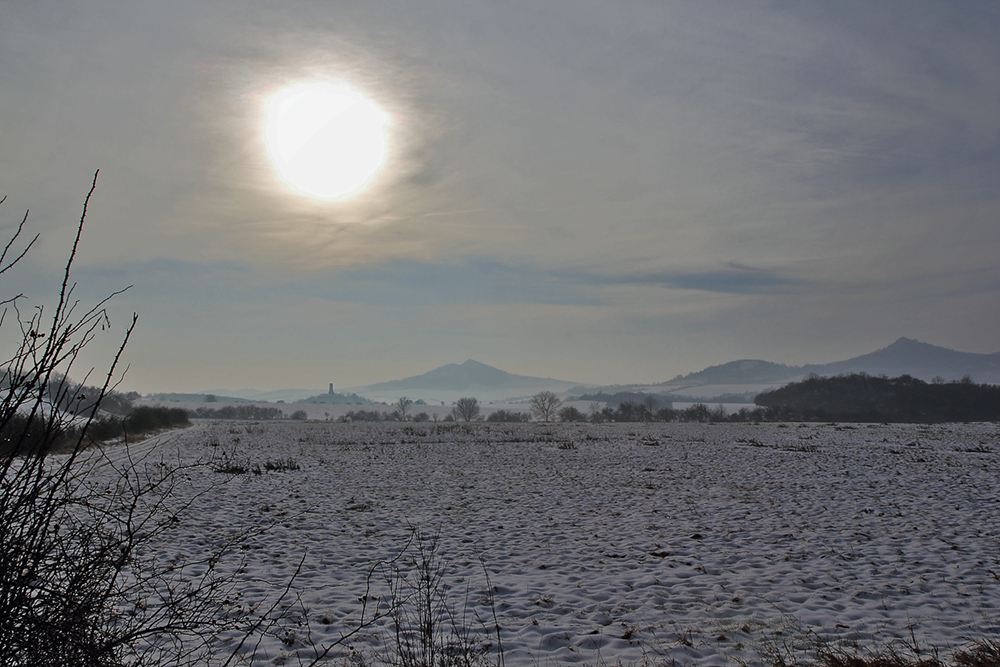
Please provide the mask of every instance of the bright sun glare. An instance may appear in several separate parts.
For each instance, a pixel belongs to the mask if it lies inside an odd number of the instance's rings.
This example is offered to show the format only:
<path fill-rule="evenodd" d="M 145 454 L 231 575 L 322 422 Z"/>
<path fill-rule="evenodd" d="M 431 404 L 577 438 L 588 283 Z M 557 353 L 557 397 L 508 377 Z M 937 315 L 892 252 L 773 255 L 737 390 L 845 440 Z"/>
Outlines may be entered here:
<path fill-rule="evenodd" d="M 369 182 L 384 162 L 386 147 L 385 127 L 388 117 L 379 107 L 346 85 L 330 83 L 306 83 L 288 87 L 274 94 L 267 104 L 265 124 L 266 143 L 272 159 L 283 179 L 299 191 L 322 199 L 340 199 L 357 192 Z"/>

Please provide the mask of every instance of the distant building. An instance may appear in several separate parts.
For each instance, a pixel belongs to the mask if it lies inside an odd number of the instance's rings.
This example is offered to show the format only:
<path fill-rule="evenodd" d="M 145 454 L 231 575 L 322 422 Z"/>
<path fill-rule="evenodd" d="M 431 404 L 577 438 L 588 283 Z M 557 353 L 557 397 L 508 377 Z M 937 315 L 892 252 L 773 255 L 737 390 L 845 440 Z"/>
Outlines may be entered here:
<path fill-rule="evenodd" d="M 333 383 L 329 383 L 329 394 L 334 394 L 334 387 Z"/>

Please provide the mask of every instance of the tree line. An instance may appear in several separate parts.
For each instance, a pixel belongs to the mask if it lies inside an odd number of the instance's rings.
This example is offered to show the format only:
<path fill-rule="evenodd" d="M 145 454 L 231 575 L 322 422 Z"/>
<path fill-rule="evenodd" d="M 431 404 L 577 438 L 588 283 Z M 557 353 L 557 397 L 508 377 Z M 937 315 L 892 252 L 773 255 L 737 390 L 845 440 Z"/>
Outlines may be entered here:
<path fill-rule="evenodd" d="M 43 400 L 36 410 L 16 410 L 0 419 L 0 457 L 9 455 L 12 451 L 34 451 L 40 453 L 56 453 L 66 451 L 82 440 L 87 444 L 121 438 L 131 438 L 161 430 L 186 426 L 190 424 L 187 412 L 183 409 L 146 406 L 132 407 L 134 396 L 92 387 L 59 393 L 52 385 L 59 383 L 72 386 L 68 378 L 59 378 L 55 383 L 45 385 L 46 396 L 51 394 L 60 398 L 55 404 L 65 406 L 62 410 L 53 407 L 47 400 Z M 86 407 L 82 407 L 82 400 L 91 401 Z M 70 399 L 61 394 L 73 394 L 75 398 Z M 87 394 L 95 398 L 86 399 Z"/>
<path fill-rule="evenodd" d="M 730 415 L 722 405 L 712 408 L 705 404 L 698 403 L 687 408 L 675 410 L 668 399 L 666 406 L 661 406 L 658 397 L 646 394 L 629 394 L 643 399 L 639 401 L 622 400 L 615 406 L 592 402 L 586 414 L 575 406 L 565 404 L 553 391 L 542 391 L 531 397 L 528 411 L 500 409 L 484 415 L 479 401 L 474 397 L 463 397 L 456 402 L 450 413 L 443 417 L 444 422 L 472 422 L 515 423 L 535 420 L 545 422 L 582 422 L 601 423 L 624 422 L 716 422 L 763 421 L 768 417 L 765 408 L 743 408 Z M 413 402 L 402 396 L 394 406 L 394 411 L 353 410 L 340 417 L 339 422 L 425 421 L 438 419 L 423 412 L 408 417 L 408 411 Z"/>
<path fill-rule="evenodd" d="M 682 409 L 674 409 L 669 397 L 629 392 L 580 397 L 606 399 L 591 402 L 586 413 L 573 405 L 567 405 L 552 391 L 541 391 L 531 397 L 528 411 L 499 409 L 485 416 L 476 397 L 461 397 L 443 421 L 525 422 L 529 421 L 610 423 L 633 422 L 683 422 L 846 421 L 903 422 L 1000 421 L 1000 386 L 973 383 L 969 378 L 953 382 L 938 380 L 928 383 L 907 375 L 890 378 L 859 373 L 826 378 L 810 374 L 803 381 L 756 395 L 754 408 L 743 407 L 731 414 L 720 404 L 713 408 L 701 402 Z M 342 422 L 437 421 L 437 416 L 422 412 L 410 416 L 414 401 L 400 396 L 392 411 L 352 410 L 337 420 Z M 283 419 L 280 409 L 241 404 L 218 409 L 198 408 L 192 416 L 203 418 L 234 419 Z M 292 415 L 291 419 L 305 419 L 301 411 Z"/>
<path fill-rule="evenodd" d="M 948 382 L 938 379 L 929 383 L 905 374 L 894 378 L 857 373 L 824 378 L 811 374 L 799 382 L 759 394 L 755 399 L 755 404 L 765 409 L 769 418 L 774 420 L 817 421 L 931 423 L 951 422 L 1000 421 L 1000 386 L 974 383 L 967 375 L 963 380 Z"/>
<path fill-rule="evenodd" d="M 263 406 L 252 404 L 240 404 L 238 405 L 228 405 L 218 408 L 200 407 L 187 413 L 192 417 L 202 419 L 241 420 L 249 420 L 262 421 L 286 419 L 284 412 L 279 408 Z M 307 419 L 307 413 L 303 410 L 297 410 L 286 418 L 294 420 L 303 420 Z"/>

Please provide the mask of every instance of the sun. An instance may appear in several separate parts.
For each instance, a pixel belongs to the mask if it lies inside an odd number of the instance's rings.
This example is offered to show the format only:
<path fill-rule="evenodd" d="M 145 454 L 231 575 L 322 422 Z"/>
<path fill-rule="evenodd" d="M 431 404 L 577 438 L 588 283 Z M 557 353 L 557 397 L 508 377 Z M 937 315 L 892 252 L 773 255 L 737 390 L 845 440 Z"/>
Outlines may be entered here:
<path fill-rule="evenodd" d="M 385 161 L 387 116 L 377 105 L 346 85 L 326 82 L 294 84 L 269 97 L 265 113 L 265 142 L 271 158 L 281 178 L 299 192 L 317 198 L 333 200 L 345 198 L 360 191 L 369 183 Z"/>

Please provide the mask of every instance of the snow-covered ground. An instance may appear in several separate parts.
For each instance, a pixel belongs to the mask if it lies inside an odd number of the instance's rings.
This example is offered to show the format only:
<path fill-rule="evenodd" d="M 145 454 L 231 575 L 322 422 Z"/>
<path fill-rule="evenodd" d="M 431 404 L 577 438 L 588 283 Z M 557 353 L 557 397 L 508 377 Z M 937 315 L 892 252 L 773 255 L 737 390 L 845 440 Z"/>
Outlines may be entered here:
<path fill-rule="evenodd" d="M 983 637 L 997 639 L 1000 611 L 1000 425 L 938 425 L 461 424 L 203 423 L 142 445 L 188 461 L 224 451 L 254 465 L 291 457 L 301 468 L 232 478 L 205 468 L 190 471 L 190 491 L 204 491 L 163 551 L 190 554 L 246 527 L 267 526 L 244 546 L 248 575 L 261 581 L 284 582 L 306 556 L 295 585 L 301 603 L 289 612 L 295 635 L 270 636 L 258 647 L 258 664 L 295 664 L 358 623 L 371 565 L 398 554 L 415 530 L 437 539 L 454 610 L 491 617 L 483 566 L 490 576 L 508 666 L 655 661 L 672 658 L 681 663 L 716 664 L 756 663 L 770 652 L 809 647 L 817 641 L 874 643 L 913 642 L 947 652 Z M 385 633 L 376 624 L 350 642 L 359 654 L 384 649 Z M 246 601 L 268 594 L 260 582 L 246 585 Z M 383 577 L 376 575 L 369 596 L 387 596 Z"/>

